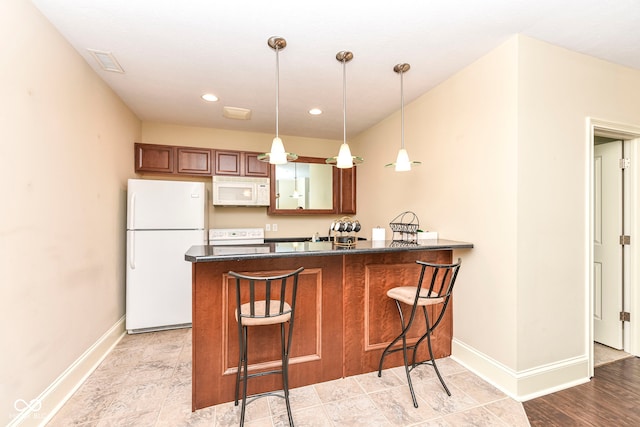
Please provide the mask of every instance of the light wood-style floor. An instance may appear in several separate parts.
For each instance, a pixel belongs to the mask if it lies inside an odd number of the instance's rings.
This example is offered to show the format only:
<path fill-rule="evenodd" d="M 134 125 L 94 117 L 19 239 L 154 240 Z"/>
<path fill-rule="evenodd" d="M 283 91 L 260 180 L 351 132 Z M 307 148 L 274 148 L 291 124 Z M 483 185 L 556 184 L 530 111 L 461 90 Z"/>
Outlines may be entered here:
<path fill-rule="evenodd" d="M 524 407 L 532 427 L 569 426 L 614 426 L 618 427 L 631 426 L 640 426 L 640 358 L 634 357 L 628 357 L 596 367 L 594 377 L 590 382 L 525 402 Z"/>

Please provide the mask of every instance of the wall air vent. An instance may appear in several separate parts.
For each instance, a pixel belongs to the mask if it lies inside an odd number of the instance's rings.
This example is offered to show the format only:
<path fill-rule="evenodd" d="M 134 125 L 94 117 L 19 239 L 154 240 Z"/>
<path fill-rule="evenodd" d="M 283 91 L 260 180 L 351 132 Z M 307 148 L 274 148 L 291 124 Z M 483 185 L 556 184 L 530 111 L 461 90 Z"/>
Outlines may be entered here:
<path fill-rule="evenodd" d="M 223 109 L 223 116 L 227 118 L 239 120 L 249 120 L 251 117 L 251 113 L 252 113 L 250 109 L 241 108 L 237 107 L 232 107 L 225 106 Z"/>
<path fill-rule="evenodd" d="M 124 73 L 124 71 L 116 59 L 111 52 L 104 51 L 91 49 L 87 49 L 103 70 L 111 72 Z"/>

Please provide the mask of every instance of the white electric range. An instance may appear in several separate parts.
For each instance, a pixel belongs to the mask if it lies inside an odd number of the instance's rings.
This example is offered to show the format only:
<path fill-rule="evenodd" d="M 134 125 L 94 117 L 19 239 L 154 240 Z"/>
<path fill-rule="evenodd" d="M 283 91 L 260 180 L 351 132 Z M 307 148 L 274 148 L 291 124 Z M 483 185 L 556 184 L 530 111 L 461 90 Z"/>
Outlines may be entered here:
<path fill-rule="evenodd" d="M 268 253 L 270 249 L 264 245 L 264 229 L 260 228 L 232 228 L 228 229 L 209 229 L 209 245 L 213 245 L 213 255 L 227 255 L 244 253 Z"/>
<path fill-rule="evenodd" d="M 226 229 L 209 229 L 209 245 L 229 245 L 252 244 L 260 244 L 264 243 L 264 228 L 230 228 Z"/>

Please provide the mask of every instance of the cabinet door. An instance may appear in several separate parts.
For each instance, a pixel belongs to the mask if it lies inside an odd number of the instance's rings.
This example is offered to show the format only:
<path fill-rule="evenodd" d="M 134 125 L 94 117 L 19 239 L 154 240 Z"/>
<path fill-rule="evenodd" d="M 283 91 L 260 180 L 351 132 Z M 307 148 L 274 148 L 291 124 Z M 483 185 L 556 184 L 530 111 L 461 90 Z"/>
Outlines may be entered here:
<path fill-rule="evenodd" d="M 344 214 L 356 214 L 356 166 L 348 169 L 340 169 L 340 178 L 339 209 L 339 213 Z"/>
<path fill-rule="evenodd" d="M 174 150 L 172 146 L 168 146 L 136 143 L 135 146 L 135 172 L 151 172 L 174 173 Z"/>
<path fill-rule="evenodd" d="M 211 150 L 205 149 L 177 147 L 177 159 L 178 163 L 177 170 L 178 174 L 193 175 L 201 175 L 210 176 L 212 173 L 211 154 Z"/>
<path fill-rule="evenodd" d="M 244 176 L 269 177 L 270 168 L 268 162 L 263 162 L 258 160 L 257 158 L 260 153 L 247 152 L 243 153 L 244 165 Z"/>
<path fill-rule="evenodd" d="M 226 151 L 214 150 L 215 160 L 215 175 L 229 175 L 240 176 L 242 172 L 241 152 L 231 151 Z"/>

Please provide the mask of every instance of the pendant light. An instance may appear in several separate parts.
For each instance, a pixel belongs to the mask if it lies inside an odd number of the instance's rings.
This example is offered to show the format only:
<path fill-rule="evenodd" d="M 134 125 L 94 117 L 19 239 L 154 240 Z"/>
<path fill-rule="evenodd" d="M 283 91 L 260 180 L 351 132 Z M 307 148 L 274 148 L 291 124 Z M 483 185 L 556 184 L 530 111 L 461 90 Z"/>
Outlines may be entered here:
<path fill-rule="evenodd" d="M 302 197 L 302 195 L 298 190 L 298 186 L 297 167 L 297 163 L 294 162 L 294 190 L 292 194 L 288 197 L 294 198 L 298 198 Z"/>
<path fill-rule="evenodd" d="M 396 162 L 385 165 L 385 167 L 395 166 L 395 171 L 410 171 L 412 165 L 418 166 L 422 163 L 418 161 L 411 161 L 405 148 L 404 141 L 404 107 L 403 84 L 403 75 L 410 69 L 410 65 L 406 63 L 401 64 L 397 64 L 393 69 L 396 73 L 400 74 L 401 84 L 401 147 L 397 155 Z"/>
<path fill-rule="evenodd" d="M 359 164 L 363 162 L 363 157 L 352 156 L 349 146 L 346 139 L 346 63 L 353 59 L 353 53 L 348 51 L 341 51 L 336 54 L 336 59 L 340 62 L 342 62 L 343 68 L 343 143 L 340 148 L 338 156 L 325 159 L 327 164 L 333 164 L 340 168 L 352 168 L 355 164 Z"/>
<path fill-rule="evenodd" d="M 276 106 L 275 110 L 276 114 L 276 127 L 275 125 L 276 134 L 273 140 L 270 152 L 261 154 L 258 156 L 258 160 L 271 163 L 272 164 L 284 164 L 290 161 L 294 161 L 299 157 L 295 154 L 286 152 L 282 141 L 279 135 L 279 50 L 286 48 L 286 41 L 283 37 L 274 36 L 268 39 L 268 45 L 275 50 L 276 54 Z"/>

